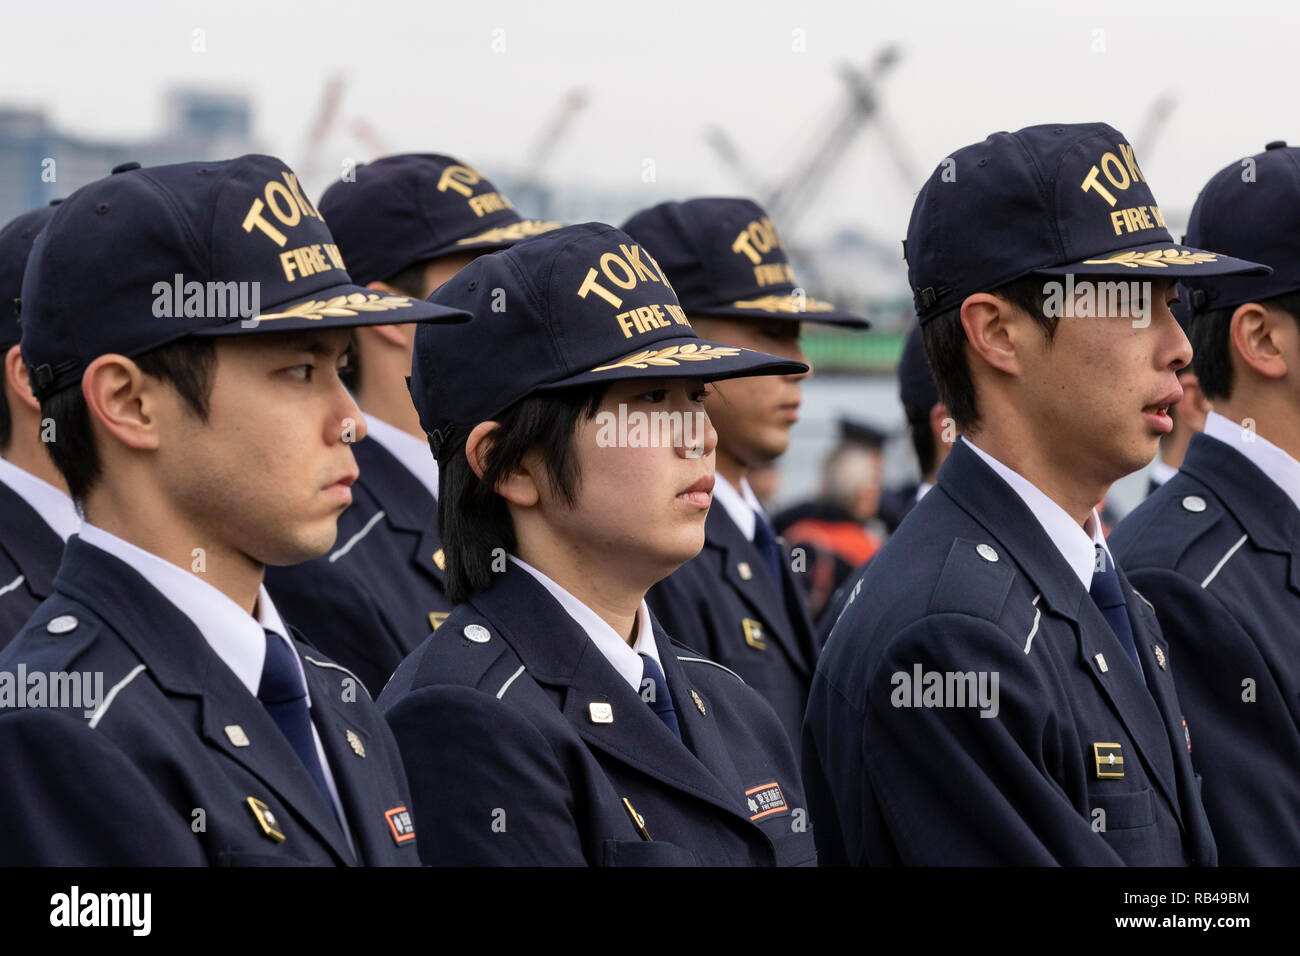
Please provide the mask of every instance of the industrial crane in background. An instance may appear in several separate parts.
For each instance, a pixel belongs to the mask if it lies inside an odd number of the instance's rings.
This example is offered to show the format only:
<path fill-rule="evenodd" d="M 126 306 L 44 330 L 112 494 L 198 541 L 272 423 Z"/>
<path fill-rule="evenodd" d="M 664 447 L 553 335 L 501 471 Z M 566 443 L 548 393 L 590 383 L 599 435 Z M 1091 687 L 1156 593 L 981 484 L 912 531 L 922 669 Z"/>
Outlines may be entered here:
<path fill-rule="evenodd" d="M 704 139 L 732 173 L 742 188 L 759 199 L 782 231 L 791 253 L 814 278 L 818 255 L 800 244 L 797 231 L 799 222 L 865 128 L 874 125 L 903 187 L 910 193 L 918 189 L 922 181 L 898 131 L 881 107 L 880 84 L 901 59 L 901 48 L 892 44 L 882 47 L 864 69 L 842 64 L 839 73 L 848 95 L 827 114 L 803 156 L 775 182 L 762 182 L 724 128 L 714 125 L 704 131 Z M 836 241 L 857 246 L 887 269 L 898 270 L 900 258 L 899 247 L 856 227 L 838 235 Z"/>

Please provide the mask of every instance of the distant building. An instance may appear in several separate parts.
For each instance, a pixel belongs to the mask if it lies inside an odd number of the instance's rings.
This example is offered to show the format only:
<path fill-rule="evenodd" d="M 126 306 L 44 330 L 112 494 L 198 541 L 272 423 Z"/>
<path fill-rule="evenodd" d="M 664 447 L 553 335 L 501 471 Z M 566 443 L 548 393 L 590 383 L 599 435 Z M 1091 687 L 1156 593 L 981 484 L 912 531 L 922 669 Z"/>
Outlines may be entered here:
<path fill-rule="evenodd" d="M 0 205 L 0 224 L 104 176 L 116 165 L 135 160 L 146 166 L 205 159 L 224 159 L 257 150 L 252 138 L 252 105 L 244 95 L 177 89 L 166 94 L 164 128 L 158 137 L 146 140 L 96 141 L 56 130 L 42 111 L 0 107 Z"/>

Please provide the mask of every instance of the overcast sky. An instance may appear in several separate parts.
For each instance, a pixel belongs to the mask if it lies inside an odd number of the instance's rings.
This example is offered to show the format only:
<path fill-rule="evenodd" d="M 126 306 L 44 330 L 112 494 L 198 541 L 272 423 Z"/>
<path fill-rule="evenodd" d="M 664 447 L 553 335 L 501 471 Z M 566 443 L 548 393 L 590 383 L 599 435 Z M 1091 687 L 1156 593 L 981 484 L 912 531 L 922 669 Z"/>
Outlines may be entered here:
<path fill-rule="evenodd" d="M 1216 170 L 1278 138 L 1300 143 L 1294 52 L 1300 12 L 1285 2 L 1016 3 L 985 0 L 897 3 L 735 2 L 457 2 L 230 0 L 220 3 L 63 1 L 6 5 L 6 53 L 0 60 L 0 101 L 45 109 L 66 132 L 112 137 L 150 135 L 161 125 L 162 90 L 184 84 L 247 93 L 254 100 L 258 141 L 296 167 L 302 165 L 308 128 L 330 75 L 346 77 L 340 119 L 317 162 L 330 169 L 345 156 L 368 158 L 367 149 L 347 131 L 352 119 L 364 118 L 393 151 L 432 150 L 454 153 L 491 174 L 525 169 L 540 130 L 568 89 L 584 86 L 590 99 L 547 166 L 551 180 L 662 195 L 745 191 L 702 139 L 705 126 L 721 124 L 764 178 L 779 180 L 803 157 L 845 99 L 840 64 L 864 66 L 885 43 L 899 44 L 903 58 L 881 84 L 884 113 L 923 176 L 952 150 L 995 131 L 1044 122 L 1105 120 L 1128 134 L 1162 208 L 1186 213 L 1202 183 Z M 906 184 L 893 166 L 876 127 L 866 127 L 810 207 L 804 224 L 817 230 L 856 223 L 892 241 L 903 236 L 916 183 Z M 1163 93 L 1177 98 L 1155 142 L 1143 142 L 1145 116 Z M 654 160 L 655 183 L 642 183 L 646 159 Z"/>

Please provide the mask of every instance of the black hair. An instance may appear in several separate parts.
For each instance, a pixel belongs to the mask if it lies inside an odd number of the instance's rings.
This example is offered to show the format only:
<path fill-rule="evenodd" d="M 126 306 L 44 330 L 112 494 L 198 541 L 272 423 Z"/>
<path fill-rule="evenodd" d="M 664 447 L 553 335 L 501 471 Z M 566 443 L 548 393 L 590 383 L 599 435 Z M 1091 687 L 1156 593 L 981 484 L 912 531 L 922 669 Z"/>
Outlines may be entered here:
<path fill-rule="evenodd" d="M 78 383 L 64 388 L 41 401 L 42 416 L 53 421 L 53 440 L 45 443 L 53 462 L 66 481 L 71 496 L 80 506 L 100 478 L 102 466 L 94 438 L 89 409 Z M 215 344 L 210 338 L 190 337 L 177 340 L 135 358 L 135 363 L 146 375 L 171 385 L 189 408 L 204 423 L 208 421 L 209 403 L 216 364 Z"/>
<path fill-rule="evenodd" d="M 1189 336 L 1193 349 L 1192 369 L 1195 373 L 1202 393 L 1210 400 L 1230 398 L 1234 380 L 1230 329 L 1233 314 L 1239 306 L 1211 310 L 1195 316 L 1191 322 Z M 1261 305 L 1281 309 L 1300 322 L 1300 291 L 1294 291 L 1270 298 L 1258 300 Z"/>
<path fill-rule="evenodd" d="M 904 409 L 908 423 L 911 442 L 919 463 L 922 478 L 930 475 L 936 466 L 937 452 L 935 445 L 936 440 L 930 422 L 930 413 L 931 409 L 905 405 Z"/>
<path fill-rule="evenodd" d="M 550 486 L 569 506 L 575 505 L 581 479 L 571 438 L 581 420 L 594 418 L 608 388 L 608 384 L 580 386 L 527 396 L 493 418 L 500 426 L 493 432 L 483 457 L 484 471 L 481 479 L 470 466 L 464 447 L 470 430 L 458 427 L 439 455 L 438 521 L 445 555 L 445 591 L 451 603 L 459 603 L 493 583 L 495 573 L 505 569 L 506 556 L 518 547 L 506 500 L 494 491 L 498 482 L 517 468 L 528 451 L 538 449 Z"/>
<path fill-rule="evenodd" d="M 940 398 L 959 430 L 972 433 L 979 425 L 979 413 L 971 371 L 965 356 L 966 334 L 960 318 L 960 302 L 952 308 L 927 321 L 923 327 L 923 342 Z M 1044 307 L 1047 297 L 1045 286 L 1052 278 L 1034 275 L 1021 278 L 989 291 L 1027 313 L 1043 331 L 1050 343 L 1053 339 L 1060 317 L 1045 314 Z"/>

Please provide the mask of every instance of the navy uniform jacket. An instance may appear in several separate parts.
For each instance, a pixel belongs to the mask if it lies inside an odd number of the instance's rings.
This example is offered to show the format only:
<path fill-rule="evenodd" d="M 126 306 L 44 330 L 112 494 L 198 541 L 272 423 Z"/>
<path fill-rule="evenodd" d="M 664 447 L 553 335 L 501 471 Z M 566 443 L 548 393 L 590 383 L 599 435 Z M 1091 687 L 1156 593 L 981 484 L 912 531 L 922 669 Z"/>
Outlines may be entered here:
<path fill-rule="evenodd" d="M 958 443 L 939 471 L 938 482 L 867 568 L 858 597 L 849 603 L 818 663 L 805 725 L 804 774 L 823 863 L 888 865 L 1213 864 L 1217 856 L 1191 764 L 1172 674 L 1158 663 L 1170 654 L 1151 608 L 1120 576 L 1147 686 L 1077 577 L 1020 497 L 968 447 Z M 963 673 L 999 681 L 992 707 L 961 706 L 956 675 Z M 942 674 L 950 706 L 928 707 L 920 688 L 933 685 L 930 673 Z"/>
<path fill-rule="evenodd" d="M 88 720 L 83 699 L 62 707 L 0 706 L 0 818 L 6 822 L 0 844 L 0 865 L 413 865 L 419 862 L 411 825 L 409 795 L 397 748 L 376 707 L 346 671 L 299 642 L 312 702 L 313 717 L 334 776 L 356 848 L 352 853 L 334 814 L 272 718 L 210 647 L 190 620 L 126 563 L 72 536 L 54 582 L 55 594 L 41 605 L 21 634 L 0 655 L 0 680 L 43 674 L 103 673 L 103 698 Z M 260 801 L 283 840 L 267 834 L 247 801 Z"/>
<path fill-rule="evenodd" d="M 671 640 L 655 622 L 655 640 L 683 736 L 679 741 L 539 582 L 513 563 L 497 582 L 462 605 L 400 667 L 378 700 L 402 748 L 420 825 L 420 851 L 427 863 L 461 865 L 812 865 L 816 855 L 794 755 L 771 708 L 735 675 Z M 632 804 L 651 840 L 641 837 L 623 801 Z"/>
<path fill-rule="evenodd" d="M 802 591 L 791 573 L 788 549 L 782 566 L 788 602 L 775 587 L 759 550 L 746 538 L 723 507 L 715 503 L 706 519 L 706 542 L 700 553 L 651 589 L 646 601 L 667 632 L 735 672 L 771 703 L 797 752 L 803 715 L 813 668 L 820 647 L 802 598 Z"/>
<path fill-rule="evenodd" d="M 296 566 L 267 568 L 266 585 L 285 621 L 305 632 L 311 644 L 358 675 L 373 695 L 377 695 L 400 662 L 440 623 L 452 606 L 443 593 L 442 549 L 437 530 L 436 502 L 423 483 L 376 441 L 367 437 L 353 446 L 361 474 L 353 486 L 353 502 L 339 518 L 336 545 L 329 555 Z"/>
<path fill-rule="evenodd" d="M 45 521 L 17 492 L 0 481 L 0 649 L 16 635 L 40 603 L 52 593 L 54 578 L 65 543 Z"/>
<path fill-rule="evenodd" d="M 1211 437 L 1194 435 L 1179 473 L 1127 517 L 1109 539 L 1118 559 L 1122 553 L 1130 578 L 1152 602 L 1171 648 L 1171 667 L 1194 734 L 1191 758 L 1205 780 L 1204 799 L 1224 865 L 1300 865 L 1300 511 L 1282 489 L 1237 450 Z"/>
<path fill-rule="evenodd" d="M 882 491 L 877 515 L 885 524 L 889 534 L 893 534 L 907 515 L 917 504 L 916 494 L 920 483 L 913 482 L 899 487 L 889 488 Z"/>

